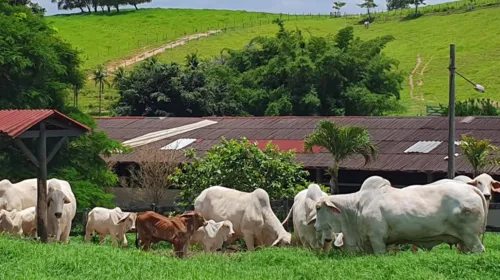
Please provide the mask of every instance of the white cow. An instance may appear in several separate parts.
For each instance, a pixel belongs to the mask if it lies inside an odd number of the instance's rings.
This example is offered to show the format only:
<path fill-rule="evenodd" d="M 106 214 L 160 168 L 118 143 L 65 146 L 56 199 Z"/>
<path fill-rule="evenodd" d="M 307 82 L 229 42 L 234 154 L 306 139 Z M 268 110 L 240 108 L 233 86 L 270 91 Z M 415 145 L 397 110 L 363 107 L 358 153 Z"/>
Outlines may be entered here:
<path fill-rule="evenodd" d="M 12 185 L 12 184 L 9 180 L 5 179 L 0 181 L 0 197 L 2 197 L 7 189 L 9 189 Z"/>
<path fill-rule="evenodd" d="M 75 216 L 77 207 L 76 203 L 76 199 L 71 189 L 70 185 L 67 181 L 56 179 L 50 179 L 47 182 L 48 195 L 47 193 L 47 231 L 49 236 L 54 235 L 56 241 L 60 241 L 68 244 L 72 221 Z"/>
<path fill-rule="evenodd" d="M 247 246 L 248 250 L 254 250 L 255 240 L 257 245 L 272 246 L 279 244 L 286 245 L 290 245 L 291 241 L 291 234 L 285 230 L 271 208 L 269 197 L 265 190 L 258 188 L 251 193 L 243 192 L 232 189 L 219 186 L 215 186 L 205 189 L 196 199 L 194 205 L 195 211 L 201 213 L 206 220 L 211 219 L 218 222 L 228 220 L 233 224 L 233 229 L 235 233 L 232 239 L 243 237 Z"/>
<path fill-rule="evenodd" d="M 322 247 L 325 249 L 329 248 L 332 240 L 336 239 L 336 235 L 334 232 L 331 237 L 323 242 L 323 240 L 318 240 L 316 237 L 316 231 L 313 225 L 308 225 L 308 223 L 316 214 L 316 203 L 320 198 L 328 196 L 317 184 L 310 184 L 307 189 L 301 191 L 295 196 L 293 204 L 287 216 L 281 224 L 285 225 L 291 217 L 293 212 L 293 222 L 296 245 L 308 248 L 318 249 Z"/>
<path fill-rule="evenodd" d="M 118 240 L 121 242 L 123 247 L 128 247 L 128 241 L 127 243 L 126 233 L 131 230 L 135 230 L 135 222 L 137 217 L 137 213 L 127 212 L 123 212 L 118 206 L 112 209 L 108 209 L 100 207 L 94 207 L 88 214 L 88 218 L 86 227 L 85 244 L 89 241 L 92 233 L 95 232 L 100 236 L 100 245 L 104 242 L 106 236 L 110 235 L 113 241 L 113 246 L 118 247 Z"/>
<path fill-rule="evenodd" d="M 204 250 L 207 252 L 214 252 L 222 247 L 223 243 L 233 236 L 234 232 L 232 223 L 229 221 L 216 222 L 213 220 L 208 220 L 207 226 L 203 226 L 193 233 L 190 240 L 190 244 L 193 245 L 197 243 L 200 243 L 204 245 Z"/>
<path fill-rule="evenodd" d="M 7 232 L 13 234 L 17 234 L 21 236 L 24 234 L 26 236 L 36 237 L 36 211 L 35 207 L 31 207 L 26 209 L 19 211 L 15 209 L 11 211 L 8 211 L 4 209 L 0 210 L 0 231 Z"/>
<path fill-rule="evenodd" d="M 500 193 L 500 182 L 493 179 L 489 174 L 483 173 L 473 179 L 469 178 L 468 176 L 460 175 L 451 180 L 449 179 L 444 179 L 431 183 L 434 184 L 440 184 L 444 182 L 455 181 L 461 182 L 470 185 L 477 187 L 487 200 L 488 202 L 491 198 L 491 191 L 495 192 Z"/>
<path fill-rule="evenodd" d="M 0 198 L 0 209 L 4 209 L 10 211 L 15 209 L 18 210 L 22 210 L 27 208 L 36 206 L 37 200 L 37 179 L 28 179 L 17 183 L 12 184 L 7 180 L 2 180 L 1 184 L 3 189 L 5 190 L 4 194 Z"/>
<path fill-rule="evenodd" d="M 314 218 L 308 223 L 313 224 L 318 232 L 318 237 L 323 240 L 328 239 L 332 232 L 342 232 L 345 250 L 359 252 L 371 252 L 378 254 L 385 253 L 389 245 L 410 243 L 422 248 L 429 249 L 441 243 L 458 243 L 463 252 L 484 252 L 484 247 L 481 243 L 479 236 L 483 231 L 486 221 L 487 203 L 484 197 L 478 189 L 473 187 L 459 187 L 463 184 L 456 182 L 444 182 L 440 184 L 416 185 L 401 189 L 393 188 L 388 180 L 378 176 L 373 176 L 365 180 L 359 192 L 351 194 L 331 196 L 321 198 L 316 205 L 318 218 Z"/>

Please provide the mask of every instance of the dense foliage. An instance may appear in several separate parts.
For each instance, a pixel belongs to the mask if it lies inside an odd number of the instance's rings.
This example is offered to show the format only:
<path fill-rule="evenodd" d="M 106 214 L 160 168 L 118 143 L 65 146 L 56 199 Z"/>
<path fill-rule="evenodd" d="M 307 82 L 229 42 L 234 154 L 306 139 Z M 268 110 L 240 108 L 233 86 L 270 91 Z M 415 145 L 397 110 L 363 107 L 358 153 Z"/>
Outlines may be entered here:
<path fill-rule="evenodd" d="M 278 20 L 279 30 L 275 37 L 256 37 L 242 50 L 224 50 L 219 57 L 206 61 L 200 61 L 195 54 L 188 56 L 185 68 L 175 64 L 162 63 L 153 59 L 142 64 L 116 84 L 120 94 L 120 100 L 114 111 L 120 115 L 144 115 L 148 116 L 161 115 L 185 116 L 228 115 L 253 115 L 257 116 L 270 115 L 382 115 L 400 109 L 398 102 L 403 77 L 397 69 L 398 61 L 385 56 L 382 52 L 386 45 L 393 40 L 392 36 L 386 36 L 364 41 L 354 37 L 353 28 L 349 27 L 340 30 L 336 36 L 312 37 L 306 40 L 300 30 L 290 31 L 285 29 L 282 21 Z"/>
<path fill-rule="evenodd" d="M 497 102 L 490 99 L 477 99 L 471 98 L 464 101 L 457 101 L 455 104 L 455 115 L 458 116 L 500 116 L 500 108 Z M 439 104 L 441 113 L 441 115 L 446 116 L 448 115 L 448 107 L 443 105 Z"/>
<path fill-rule="evenodd" d="M 472 137 L 467 137 L 466 135 L 462 135 L 462 138 L 460 144 L 460 149 L 467 159 L 473 170 L 473 176 L 474 178 L 479 175 L 482 170 L 486 167 L 492 165 L 500 165 L 500 158 L 498 158 L 498 153 L 500 150 L 497 146 L 493 145 L 489 139 L 479 139 Z"/>
<path fill-rule="evenodd" d="M 112 196 L 104 193 L 103 187 L 114 186 L 117 182 L 117 176 L 109 171 L 106 163 L 98 154 L 108 154 L 112 150 L 121 148 L 119 143 L 111 140 L 103 133 L 96 131 L 96 122 L 90 117 L 64 104 L 71 85 L 83 84 L 83 77 L 79 69 L 80 61 L 76 52 L 66 43 L 56 37 L 54 32 L 47 24 L 43 17 L 32 13 L 31 9 L 24 6 L 11 6 L 4 0 L 0 0 L 0 60 L 0 109 L 57 109 L 84 124 L 92 128 L 92 133 L 69 141 L 49 164 L 48 178 L 55 177 L 69 181 L 77 199 L 78 208 L 98 206 L 111 206 Z M 16 182 L 23 179 L 36 177 L 36 169 L 10 139 L 0 137 L 0 178 Z M 46 150 L 50 151 L 58 139 L 48 138 Z M 34 152 L 35 147 L 31 140 L 24 143 Z"/>
<path fill-rule="evenodd" d="M 52 2 L 57 4 L 59 10 L 67 10 L 80 9 L 81 13 L 86 12 L 91 13 L 92 9 L 96 14 L 99 6 L 103 12 L 105 11 L 104 7 L 106 7 L 108 12 L 110 12 L 112 7 L 116 9 L 117 12 L 119 12 L 119 7 L 123 5 L 133 5 L 137 11 L 138 8 L 137 5 L 145 3 L 149 3 L 153 0 L 51 0 Z"/>
<path fill-rule="evenodd" d="M 294 162 L 295 156 L 294 151 L 280 152 L 276 146 L 268 144 L 264 150 L 260 150 L 256 144 L 244 139 L 238 140 L 222 140 L 221 144 L 213 146 L 202 158 L 196 156 L 193 150 L 186 151 L 186 156 L 192 159 L 192 163 L 185 163 L 182 170 L 178 170 L 172 177 L 173 183 L 183 189 L 178 200 L 185 205 L 192 205 L 195 199 L 205 188 L 218 185 L 247 192 L 252 192 L 257 188 L 261 188 L 267 191 L 271 200 L 277 200 L 284 197 L 293 198 L 297 192 L 307 187 L 305 178 L 308 174 L 301 165 Z"/>

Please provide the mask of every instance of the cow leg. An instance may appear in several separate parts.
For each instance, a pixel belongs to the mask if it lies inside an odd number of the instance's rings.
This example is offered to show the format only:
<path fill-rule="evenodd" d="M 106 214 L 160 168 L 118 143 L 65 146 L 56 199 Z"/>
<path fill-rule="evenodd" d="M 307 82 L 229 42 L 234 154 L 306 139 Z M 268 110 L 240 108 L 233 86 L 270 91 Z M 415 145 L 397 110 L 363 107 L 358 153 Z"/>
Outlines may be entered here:
<path fill-rule="evenodd" d="M 188 248 L 188 242 L 186 242 L 183 247 L 183 256 L 185 257 L 187 256 Z"/>
<path fill-rule="evenodd" d="M 247 250 L 251 251 L 255 250 L 254 245 L 254 236 L 250 233 L 244 233 L 244 238 L 247 248 Z"/>
<path fill-rule="evenodd" d="M 102 234 L 99 234 L 100 240 L 99 244 L 102 245 L 104 243 L 106 235 Z"/>
<path fill-rule="evenodd" d="M 371 236 L 370 235 L 370 240 L 374 254 L 385 254 L 387 250 L 386 249 L 386 245 L 382 238 L 378 238 Z"/>
<path fill-rule="evenodd" d="M 146 239 L 140 239 L 139 242 L 139 247 L 143 249 L 144 251 L 148 251 L 150 249 L 151 241 L 152 240 Z"/>
<path fill-rule="evenodd" d="M 180 258 L 183 258 L 184 250 L 184 246 L 179 242 L 173 242 L 173 245 L 176 256 Z"/>
<path fill-rule="evenodd" d="M 87 227 L 85 236 L 84 241 L 84 243 L 88 243 L 91 237 L 91 235 L 93 231 L 93 229 L 88 228 Z"/>
<path fill-rule="evenodd" d="M 69 223 L 64 227 L 62 229 L 59 237 L 61 242 L 65 244 L 67 244 L 69 242 L 69 238 L 71 227 L 71 223 Z"/>

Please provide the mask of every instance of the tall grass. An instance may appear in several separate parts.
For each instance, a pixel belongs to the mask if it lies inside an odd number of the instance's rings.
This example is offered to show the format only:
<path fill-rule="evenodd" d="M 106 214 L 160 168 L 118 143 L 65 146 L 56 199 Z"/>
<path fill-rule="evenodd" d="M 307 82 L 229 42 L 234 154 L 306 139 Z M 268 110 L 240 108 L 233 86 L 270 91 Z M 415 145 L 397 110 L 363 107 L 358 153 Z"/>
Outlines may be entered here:
<path fill-rule="evenodd" d="M 51 244 L 44 245 L 28 241 L 0 237 L 0 279 L 114 279 L 272 279 L 448 279 L 496 279 L 500 270 L 500 236 L 496 234 L 487 234 L 485 241 L 487 253 L 478 255 L 461 255 L 447 246 L 441 246 L 429 252 L 401 252 L 396 255 L 374 256 L 355 256 L 344 254 L 336 249 L 329 254 L 316 253 L 302 248 L 267 248 L 252 252 L 245 252 L 226 254 L 219 253 L 215 254 L 193 253 L 186 259 L 177 259 L 170 256 L 169 249 L 159 249 L 149 252 L 144 252 L 133 249 L 122 249 L 92 244 L 83 244 L 78 240 L 72 239 L 69 245 Z"/>

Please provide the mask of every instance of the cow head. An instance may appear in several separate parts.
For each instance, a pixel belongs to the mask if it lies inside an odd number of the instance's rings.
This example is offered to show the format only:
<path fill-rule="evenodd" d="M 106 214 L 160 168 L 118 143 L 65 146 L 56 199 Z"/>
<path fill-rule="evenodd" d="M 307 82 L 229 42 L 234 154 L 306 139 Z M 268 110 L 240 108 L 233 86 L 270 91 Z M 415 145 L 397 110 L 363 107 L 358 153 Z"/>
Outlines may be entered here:
<path fill-rule="evenodd" d="M 48 214 L 53 215 L 58 219 L 62 218 L 63 208 L 64 204 L 68 204 L 72 202 L 70 200 L 61 190 L 49 187 L 49 189 L 47 197 Z"/>
<path fill-rule="evenodd" d="M 483 173 L 475 178 L 471 181 L 466 183 L 468 184 L 477 187 L 483 194 L 488 202 L 491 198 L 491 191 L 495 192 L 500 193 L 500 182 L 497 181 L 493 179 L 490 175 Z"/>
<path fill-rule="evenodd" d="M 221 236 L 223 241 L 227 241 L 229 238 L 233 236 L 234 232 L 232 224 L 230 221 L 216 222 L 212 220 L 209 220 L 205 226 L 203 227 L 205 231 L 209 238 L 214 238 L 219 235 L 220 236 Z"/>
<path fill-rule="evenodd" d="M 188 223 L 193 226 L 194 230 L 198 229 L 203 226 L 203 227 L 207 225 L 208 223 L 200 213 L 196 211 L 191 211 L 181 215 L 180 217 L 188 219 Z"/>
<path fill-rule="evenodd" d="M 330 197 L 322 197 L 316 204 L 316 216 L 312 217 L 308 222 L 308 226 L 314 224 L 316 232 L 316 238 L 320 244 L 324 244 L 323 248 L 333 241 L 331 236 L 335 236 L 335 232 L 341 232 L 341 225 L 339 215 L 341 211 L 330 199 Z"/>
<path fill-rule="evenodd" d="M 271 246 L 275 246 L 279 244 L 279 245 L 284 246 L 290 246 L 292 243 L 292 237 L 291 233 L 284 231 L 286 232 L 284 232 L 278 236 L 278 237 L 271 245 Z"/>
<path fill-rule="evenodd" d="M 117 224 L 119 225 L 123 225 L 123 228 L 125 233 L 131 230 L 134 231 L 136 230 L 135 221 L 136 223 L 137 214 L 135 213 L 124 213 L 124 214 L 118 222 Z"/>

